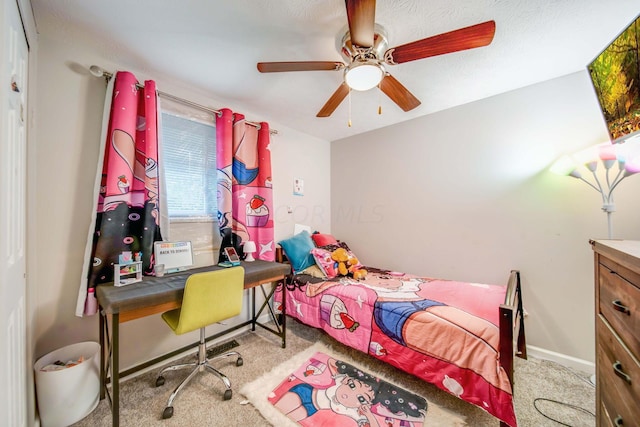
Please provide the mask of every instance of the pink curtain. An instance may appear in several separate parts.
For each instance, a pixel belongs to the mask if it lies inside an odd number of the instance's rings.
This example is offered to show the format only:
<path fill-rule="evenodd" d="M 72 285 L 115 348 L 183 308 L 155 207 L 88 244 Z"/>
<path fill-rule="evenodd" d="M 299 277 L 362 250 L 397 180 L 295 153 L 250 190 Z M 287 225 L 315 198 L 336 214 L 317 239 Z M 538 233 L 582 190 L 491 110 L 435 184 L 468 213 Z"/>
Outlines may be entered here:
<path fill-rule="evenodd" d="M 153 272 L 153 242 L 161 239 L 159 220 L 157 98 L 155 81 L 146 81 L 143 89 L 139 88 L 135 76 L 128 72 L 119 72 L 114 77 L 113 92 L 106 95 L 111 98 L 107 132 L 103 136 L 104 153 L 96 211 L 97 211 L 90 256 L 86 263 L 86 282 L 81 285 L 76 315 L 94 314 L 84 300 L 97 284 L 113 281 L 114 269 L 122 252 L 141 253 L 144 275 Z"/>
<path fill-rule="evenodd" d="M 233 246 L 242 257 L 244 253 L 243 246 L 246 241 L 253 240 L 258 248 L 254 258 L 269 261 L 275 260 L 271 171 L 271 159 L 269 147 L 270 139 L 269 125 L 263 122 L 257 127 L 246 123 L 244 116 L 227 109 L 222 109 L 216 120 L 218 185 L 218 218 L 222 241 L 221 248 Z"/>

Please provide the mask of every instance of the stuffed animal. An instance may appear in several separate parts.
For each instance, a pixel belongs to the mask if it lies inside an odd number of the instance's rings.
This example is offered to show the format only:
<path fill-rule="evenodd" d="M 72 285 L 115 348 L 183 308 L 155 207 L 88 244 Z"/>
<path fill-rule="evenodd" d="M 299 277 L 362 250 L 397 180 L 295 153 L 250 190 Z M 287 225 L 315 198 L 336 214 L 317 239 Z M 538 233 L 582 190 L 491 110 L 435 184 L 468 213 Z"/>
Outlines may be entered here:
<path fill-rule="evenodd" d="M 354 280 L 360 280 L 365 278 L 367 274 L 368 273 L 366 269 L 362 268 L 359 268 L 352 272 Z"/>
<path fill-rule="evenodd" d="M 343 248 L 337 248 L 332 252 L 331 257 L 337 264 L 337 270 L 340 275 L 345 276 L 351 273 L 354 279 L 359 280 L 365 278 L 367 273 L 366 269 L 361 268 L 358 259 Z"/>

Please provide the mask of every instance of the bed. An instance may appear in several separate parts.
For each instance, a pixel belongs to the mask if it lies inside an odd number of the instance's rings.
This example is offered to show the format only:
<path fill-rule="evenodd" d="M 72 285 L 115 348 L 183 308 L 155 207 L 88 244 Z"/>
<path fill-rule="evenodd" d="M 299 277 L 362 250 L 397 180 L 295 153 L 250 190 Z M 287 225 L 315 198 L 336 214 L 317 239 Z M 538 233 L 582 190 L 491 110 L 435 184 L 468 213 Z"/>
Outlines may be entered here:
<path fill-rule="evenodd" d="M 326 277 L 324 268 L 319 275 L 309 268 L 296 268 L 292 262 L 294 274 L 288 277 L 284 287 L 287 315 L 307 325 L 321 329 L 339 342 L 368 354 L 436 386 L 486 411 L 496 417 L 502 426 L 517 427 L 513 401 L 513 376 L 514 356 L 526 358 L 526 352 L 520 277 L 519 271 L 511 270 L 506 286 L 472 283 L 418 276 L 379 268 L 358 266 L 367 270 L 366 278 L 354 281 L 353 274 Z M 277 252 L 278 260 L 285 263 L 299 257 L 298 248 L 280 244 L 286 250 Z M 345 243 L 322 245 L 321 249 L 329 251 L 339 245 L 349 248 Z"/>

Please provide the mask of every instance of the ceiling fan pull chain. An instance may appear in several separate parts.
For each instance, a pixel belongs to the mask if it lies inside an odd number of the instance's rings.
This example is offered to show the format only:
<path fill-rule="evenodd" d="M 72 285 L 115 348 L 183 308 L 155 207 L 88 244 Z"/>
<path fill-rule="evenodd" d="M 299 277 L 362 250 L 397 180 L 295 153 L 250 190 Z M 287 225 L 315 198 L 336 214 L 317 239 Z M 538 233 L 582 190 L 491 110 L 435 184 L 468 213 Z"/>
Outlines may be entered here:
<path fill-rule="evenodd" d="M 382 114 L 381 99 L 381 95 L 380 86 L 378 83 L 378 105 L 378 115 L 380 115 Z"/>
<path fill-rule="evenodd" d="M 352 126 L 351 115 L 351 88 L 349 88 L 348 99 L 348 127 L 350 127 Z"/>

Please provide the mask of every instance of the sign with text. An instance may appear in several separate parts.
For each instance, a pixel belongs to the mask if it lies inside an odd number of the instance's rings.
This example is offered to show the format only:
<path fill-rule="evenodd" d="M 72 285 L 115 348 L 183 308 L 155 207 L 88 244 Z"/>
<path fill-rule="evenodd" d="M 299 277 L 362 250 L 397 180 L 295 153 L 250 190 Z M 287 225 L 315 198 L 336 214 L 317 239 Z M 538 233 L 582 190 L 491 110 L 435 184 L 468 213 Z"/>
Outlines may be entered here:
<path fill-rule="evenodd" d="M 183 241 L 179 242 L 154 242 L 155 265 L 164 264 L 165 272 L 169 272 L 183 270 L 193 265 L 193 261 L 192 246 L 190 241 Z"/>

